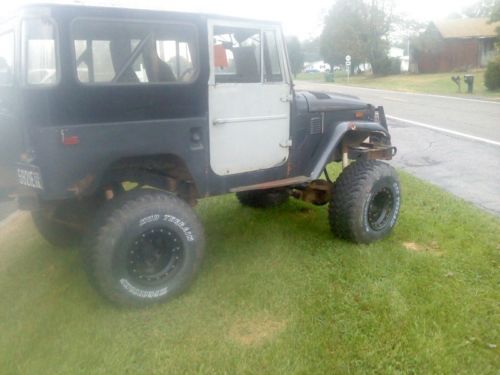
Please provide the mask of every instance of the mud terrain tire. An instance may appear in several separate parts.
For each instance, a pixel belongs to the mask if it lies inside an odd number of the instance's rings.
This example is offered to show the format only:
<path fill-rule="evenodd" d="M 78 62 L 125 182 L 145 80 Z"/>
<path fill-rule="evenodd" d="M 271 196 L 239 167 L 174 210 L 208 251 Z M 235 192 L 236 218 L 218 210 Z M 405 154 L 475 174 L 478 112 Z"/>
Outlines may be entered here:
<path fill-rule="evenodd" d="M 398 220 L 401 202 L 401 190 L 397 173 L 394 168 L 387 164 L 379 161 L 358 161 L 348 166 L 342 173 L 334 184 L 333 195 L 329 209 L 329 221 L 332 232 L 338 237 L 358 243 L 369 243 L 386 238 L 390 233 Z"/>
<path fill-rule="evenodd" d="M 199 269 L 203 258 L 205 241 L 202 225 L 191 207 L 173 194 L 147 189 L 138 189 L 121 195 L 103 207 L 87 236 L 83 256 L 90 280 L 100 293 L 116 305 L 141 307 L 163 302 L 181 293 L 191 284 Z"/>

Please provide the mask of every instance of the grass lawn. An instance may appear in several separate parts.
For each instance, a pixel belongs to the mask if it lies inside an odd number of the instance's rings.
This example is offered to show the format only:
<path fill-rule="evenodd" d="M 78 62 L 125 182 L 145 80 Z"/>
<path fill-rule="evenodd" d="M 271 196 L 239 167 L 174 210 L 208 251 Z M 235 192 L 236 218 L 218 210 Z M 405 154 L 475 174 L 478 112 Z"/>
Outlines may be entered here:
<path fill-rule="evenodd" d="M 427 74 L 404 74 L 381 77 L 366 75 L 351 76 L 348 84 L 345 72 L 335 72 L 335 82 L 344 85 L 349 84 L 355 86 L 401 91 L 426 93 L 444 95 L 453 95 L 470 96 L 466 92 L 466 86 L 463 82 L 463 75 L 466 73 L 449 73 Z M 484 85 L 484 70 L 479 70 L 469 73 L 475 75 L 474 91 L 473 95 L 484 96 L 500 100 L 500 90 L 488 91 Z M 324 82 L 324 75 L 321 73 L 302 73 L 297 76 L 297 80 L 303 80 Z M 462 94 L 458 93 L 456 84 L 451 81 L 451 76 L 461 75 L 462 81 Z"/>
<path fill-rule="evenodd" d="M 404 201 L 400 221 L 392 236 L 384 241 L 367 246 L 358 246 L 335 239 L 329 233 L 325 207 L 313 207 L 294 200 L 280 208 L 265 211 L 241 207 L 233 195 L 201 201 L 197 210 L 205 225 L 208 239 L 207 257 L 199 277 L 190 292 L 168 304 L 143 310 L 124 310 L 113 307 L 97 296 L 86 280 L 77 251 L 55 249 L 43 242 L 25 214 L 0 229 L 0 374 L 7 374 L 155 374 L 237 374 L 241 373 L 290 374 L 380 373 L 497 374 L 500 367 L 500 319 L 499 314 L 500 220 L 408 175 L 402 174 Z"/>

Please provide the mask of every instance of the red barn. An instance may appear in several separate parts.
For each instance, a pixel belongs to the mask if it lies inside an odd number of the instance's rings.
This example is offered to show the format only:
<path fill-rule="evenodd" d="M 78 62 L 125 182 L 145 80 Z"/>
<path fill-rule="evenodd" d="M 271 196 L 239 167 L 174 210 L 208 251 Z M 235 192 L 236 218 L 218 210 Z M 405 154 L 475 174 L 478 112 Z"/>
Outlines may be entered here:
<path fill-rule="evenodd" d="M 487 18 L 467 18 L 465 19 L 453 19 L 430 23 L 422 38 L 424 39 L 424 46 L 417 51 L 416 56 L 419 72 L 423 73 L 448 72 L 457 69 L 464 69 L 484 67 L 490 59 L 498 53 L 495 47 L 495 43 L 497 35 L 496 30 L 500 23 L 495 23 L 491 24 Z"/>

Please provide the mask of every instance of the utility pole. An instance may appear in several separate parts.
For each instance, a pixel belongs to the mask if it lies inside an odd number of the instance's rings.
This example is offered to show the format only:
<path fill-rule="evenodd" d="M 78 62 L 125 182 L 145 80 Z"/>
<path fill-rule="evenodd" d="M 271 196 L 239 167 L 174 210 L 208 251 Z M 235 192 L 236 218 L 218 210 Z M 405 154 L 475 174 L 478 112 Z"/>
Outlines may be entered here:
<path fill-rule="evenodd" d="M 408 73 L 410 73 L 411 67 L 411 61 L 410 44 L 410 31 L 408 31 L 408 40 L 407 44 L 408 52 Z"/>

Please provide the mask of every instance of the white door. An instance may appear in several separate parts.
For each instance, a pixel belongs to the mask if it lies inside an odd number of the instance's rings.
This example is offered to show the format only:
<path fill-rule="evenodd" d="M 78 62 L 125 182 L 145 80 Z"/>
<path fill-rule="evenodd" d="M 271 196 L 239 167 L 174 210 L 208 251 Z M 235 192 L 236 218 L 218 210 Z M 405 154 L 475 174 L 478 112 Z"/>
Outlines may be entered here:
<path fill-rule="evenodd" d="M 284 164 L 288 159 L 290 143 L 290 106 L 291 90 L 289 72 L 280 28 L 272 25 L 258 25 L 242 22 L 214 21 L 209 22 L 211 73 L 209 85 L 210 161 L 212 170 L 219 175 L 229 175 L 271 168 Z"/>

